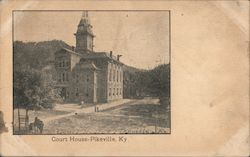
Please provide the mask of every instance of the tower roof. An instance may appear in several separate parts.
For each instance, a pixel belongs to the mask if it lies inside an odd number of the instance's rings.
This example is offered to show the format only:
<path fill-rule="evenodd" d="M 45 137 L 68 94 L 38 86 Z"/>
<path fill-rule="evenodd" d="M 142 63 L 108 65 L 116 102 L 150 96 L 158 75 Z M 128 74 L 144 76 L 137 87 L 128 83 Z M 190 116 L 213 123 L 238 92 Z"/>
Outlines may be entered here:
<path fill-rule="evenodd" d="M 88 11 L 83 11 L 81 19 L 79 23 L 79 25 L 85 25 L 86 26 L 90 25 L 90 20 L 88 16 Z"/>
<path fill-rule="evenodd" d="M 88 11 L 84 11 L 82 14 L 81 20 L 80 21 L 78 25 L 77 33 L 87 33 L 94 37 L 94 35 L 92 31 L 92 26 L 90 22 L 89 16 L 88 15 Z"/>

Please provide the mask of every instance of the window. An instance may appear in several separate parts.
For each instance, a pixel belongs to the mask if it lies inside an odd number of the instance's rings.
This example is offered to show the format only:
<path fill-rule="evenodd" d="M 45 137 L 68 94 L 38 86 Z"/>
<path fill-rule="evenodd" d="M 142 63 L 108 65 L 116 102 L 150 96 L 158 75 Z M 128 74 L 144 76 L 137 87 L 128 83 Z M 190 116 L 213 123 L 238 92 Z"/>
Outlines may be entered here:
<path fill-rule="evenodd" d="M 63 60 L 62 62 L 62 67 L 66 66 L 65 65 L 65 62 Z"/>
<path fill-rule="evenodd" d="M 120 73 L 120 82 L 122 82 L 122 70 Z"/>
<path fill-rule="evenodd" d="M 68 73 L 66 71 L 66 81 L 68 81 Z"/>
<path fill-rule="evenodd" d="M 61 74 L 58 74 L 58 82 L 61 82 L 62 81 L 61 76 Z"/>
<path fill-rule="evenodd" d="M 120 96 L 122 93 L 122 88 L 120 88 Z"/>
<path fill-rule="evenodd" d="M 109 81 L 113 80 L 112 79 L 112 69 L 110 69 L 109 76 Z"/>
<path fill-rule="evenodd" d="M 117 91 L 116 95 L 120 94 L 119 93 L 119 89 L 117 87 Z"/>
<path fill-rule="evenodd" d="M 80 75 L 76 74 L 76 81 L 78 84 L 79 80 L 79 76 Z"/>
<path fill-rule="evenodd" d="M 78 98 L 79 94 L 79 90 L 80 89 L 76 88 L 76 95 Z"/>
<path fill-rule="evenodd" d="M 115 95 L 115 88 L 113 88 L 113 95 Z"/>
<path fill-rule="evenodd" d="M 62 82 L 66 81 L 65 80 L 65 73 L 62 73 Z"/>
<path fill-rule="evenodd" d="M 89 82 L 89 76 L 87 74 L 86 79 L 86 81 Z"/>
<path fill-rule="evenodd" d="M 115 81 L 115 70 L 113 70 L 113 81 Z"/>
<path fill-rule="evenodd" d="M 87 85 L 86 90 L 86 94 L 85 94 L 87 98 L 89 96 L 89 92 L 88 94 L 89 88 L 88 90 L 89 87 Z"/>
<path fill-rule="evenodd" d="M 109 88 L 109 96 L 111 96 L 111 88 Z"/>
<path fill-rule="evenodd" d="M 119 79 L 119 73 L 117 69 L 117 83 Z"/>
<path fill-rule="evenodd" d="M 66 61 L 66 66 L 69 67 L 69 61 Z"/>

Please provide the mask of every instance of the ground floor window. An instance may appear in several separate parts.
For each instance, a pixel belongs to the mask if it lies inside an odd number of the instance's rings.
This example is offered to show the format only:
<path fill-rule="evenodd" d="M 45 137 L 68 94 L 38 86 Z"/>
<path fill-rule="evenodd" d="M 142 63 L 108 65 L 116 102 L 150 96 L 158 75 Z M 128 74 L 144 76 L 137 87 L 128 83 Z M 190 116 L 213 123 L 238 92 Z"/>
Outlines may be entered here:
<path fill-rule="evenodd" d="M 79 94 L 79 90 L 80 89 L 76 88 L 76 95 L 78 98 Z"/>
<path fill-rule="evenodd" d="M 109 88 L 109 96 L 111 96 L 111 88 Z"/>

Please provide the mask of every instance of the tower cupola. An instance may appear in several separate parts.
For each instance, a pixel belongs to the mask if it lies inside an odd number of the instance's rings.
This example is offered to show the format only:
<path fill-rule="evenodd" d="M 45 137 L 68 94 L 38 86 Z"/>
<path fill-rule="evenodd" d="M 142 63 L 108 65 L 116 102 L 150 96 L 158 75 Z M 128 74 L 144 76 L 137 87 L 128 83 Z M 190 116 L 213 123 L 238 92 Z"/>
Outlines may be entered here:
<path fill-rule="evenodd" d="M 81 19 L 78 25 L 77 31 L 74 35 L 76 36 L 76 49 L 75 49 L 77 53 L 88 53 L 93 52 L 93 38 L 95 37 L 92 31 L 92 24 L 91 26 L 90 21 L 87 10 L 86 12 L 85 10 L 82 15 Z"/>

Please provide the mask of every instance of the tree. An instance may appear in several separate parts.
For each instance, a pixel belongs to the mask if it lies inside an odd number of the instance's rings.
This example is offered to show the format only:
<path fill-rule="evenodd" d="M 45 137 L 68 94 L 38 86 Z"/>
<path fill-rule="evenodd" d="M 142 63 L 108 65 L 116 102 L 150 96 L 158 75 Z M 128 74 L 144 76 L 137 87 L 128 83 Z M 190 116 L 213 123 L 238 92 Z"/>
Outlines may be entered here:
<path fill-rule="evenodd" d="M 170 89 L 170 69 L 168 64 L 162 64 L 151 70 L 145 71 L 140 71 L 136 73 L 136 86 L 138 90 L 143 91 L 144 91 L 145 94 L 149 94 L 149 95 L 161 97 L 162 96 L 169 97 Z"/>
<path fill-rule="evenodd" d="M 19 107 L 27 109 L 27 110 L 32 109 L 49 108 L 53 108 L 53 103 L 61 99 L 59 95 L 60 91 L 54 87 L 53 82 L 45 79 L 47 77 L 43 77 L 41 72 L 33 69 L 20 70 L 20 69 L 14 71 L 14 108 Z"/>

